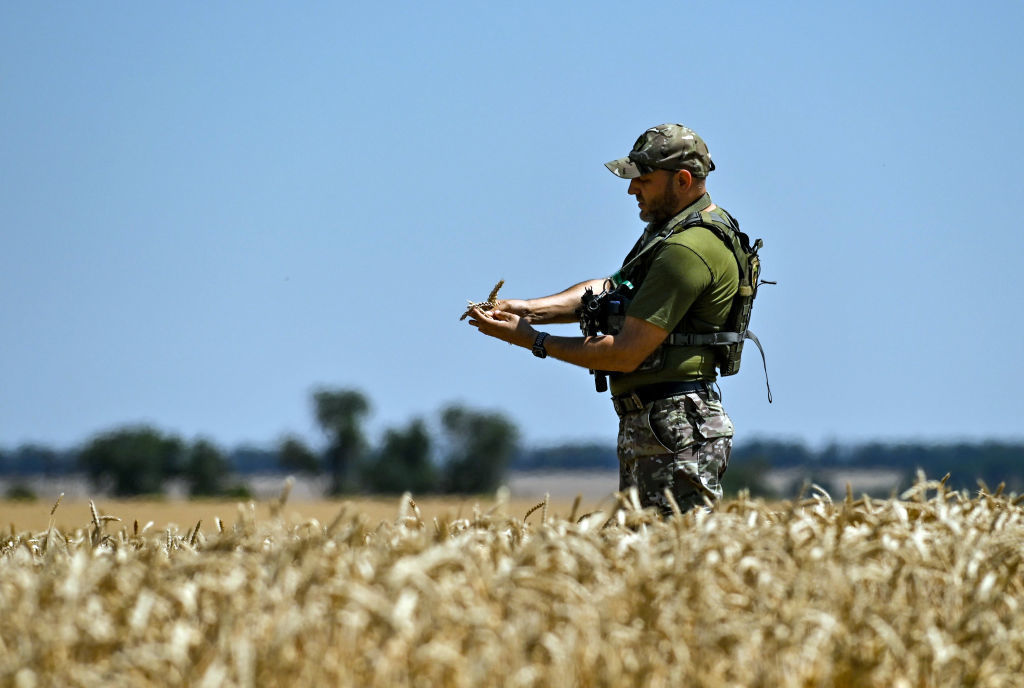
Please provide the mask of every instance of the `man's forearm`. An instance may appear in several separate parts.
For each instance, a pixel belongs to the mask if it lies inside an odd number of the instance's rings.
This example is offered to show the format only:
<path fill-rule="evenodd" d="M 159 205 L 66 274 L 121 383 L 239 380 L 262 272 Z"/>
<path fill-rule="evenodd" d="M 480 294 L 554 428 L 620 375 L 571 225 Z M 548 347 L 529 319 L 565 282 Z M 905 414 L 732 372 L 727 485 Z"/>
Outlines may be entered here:
<path fill-rule="evenodd" d="M 632 372 L 641 361 L 634 360 L 636 355 L 620 346 L 616 346 L 615 335 L 602 335 L 590 337 L 569 337 L 549 335 L 545 340 L 545 347 L 550 357 L 588 369 L 616 372 Z"/>
<path fill-rule="evenodd" d="M 668 332 L 655 324 L 627 315 L 621 329 L 617 334 L 582 337 L 562 337 L 538 332 L 525 316 L 501 309 L 501 304 L 489 312 L 475 306 L 471 311 L 470 325 L 478 328 L 481 333 L 529 349 L 535 346 L 539 337 L 543 334 L 543 345 L 549 355 L 559 360 L 590 369 L 629 372 L 634 370 L 667 338 Z M 562 294 L 568 293 L 577 287 L 584 287 L 589 283 L 582 283 Z"/>
<path fill-rule="evenodd" d="M 628 316 L 620 333 L 585 337 L 546 336 L 544 343 L 548 355 L 562 361 L 590 369 L 617 372 L 632 372 L 663 342 L 668 333 L 656 325 Z M 533 342 L 527 333 L 523 343 L 529 347 Z"/>
<path fill-rule="evenodd" d="M 526 301 L 527 311 L 525 315 L 528 322 L 536 324 L 547 324 L 568 323 L 577 321 L 576 311 L 580 306 L 581 298 L 588 287 L 598 293 L 603 290 L 604 279 L 592 279 L 574 285 L 559 293 Z"/>

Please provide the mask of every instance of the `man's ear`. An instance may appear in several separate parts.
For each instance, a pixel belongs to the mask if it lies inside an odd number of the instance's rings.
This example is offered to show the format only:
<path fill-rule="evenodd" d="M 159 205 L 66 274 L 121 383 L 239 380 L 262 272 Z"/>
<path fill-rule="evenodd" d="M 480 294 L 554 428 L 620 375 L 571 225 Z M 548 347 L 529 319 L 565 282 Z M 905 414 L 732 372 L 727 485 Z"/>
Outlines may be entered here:
<path fill-rule="evenodd" d="M 688 170 L 683 169 L 676 172 L 675 180 L 680 191 L 685 191 L 691 188 L 693 183 L 693 178 L 692 173 Z"/>

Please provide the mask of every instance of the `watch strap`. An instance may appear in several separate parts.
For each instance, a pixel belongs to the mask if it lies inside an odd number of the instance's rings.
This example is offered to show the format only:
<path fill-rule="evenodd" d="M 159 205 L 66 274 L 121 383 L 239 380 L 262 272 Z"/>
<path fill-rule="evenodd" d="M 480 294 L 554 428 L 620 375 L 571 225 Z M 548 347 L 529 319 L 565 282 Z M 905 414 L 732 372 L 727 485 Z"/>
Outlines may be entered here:
<path fill-rule="evenodd" d="M 544 345 L 545 340 L 548 336 L 548 332 L 539 332 L 535 339 L 532 347 L 532 351 L 535 356 L 539 358 L 545 358 L 548 354 Z"/>

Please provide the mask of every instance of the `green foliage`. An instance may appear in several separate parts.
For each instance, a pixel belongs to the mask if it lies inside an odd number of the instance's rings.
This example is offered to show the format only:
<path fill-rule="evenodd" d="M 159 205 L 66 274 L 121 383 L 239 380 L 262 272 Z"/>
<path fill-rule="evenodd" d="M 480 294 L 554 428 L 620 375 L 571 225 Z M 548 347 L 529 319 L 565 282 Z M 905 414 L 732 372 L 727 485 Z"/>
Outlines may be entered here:
<path fill-rule="evenodd" d="M 730 458 L 729 471 L 732 471 L 737 464 L 749 461 L 765 461 L 773 468 L 802 466 L 817 459 L 817 455 L 807 449 L 802 443 L 794 441 L 766 440 L 755 439 L 735 443 Z"/>
<path fill-rule="evenodd" d="M 726 497 L 734 497 L 742 490 L 748 490 L 751 497 L 775 498 L 779 496 L 765 480 L 763 476 L 772 467 L 766 459 L 759 458 L 737 463 L 731 462 L 725 474 L 723 481 L 723 489 Z"/>
<path fill-rule="evenodd" d="M 513 461 L 512 467 L 519 470 L 618 470 L 618 460 L 616 446 L 612 444 L 592 442 L 588 443 L 564 443 L 559 445 L 526 450 L 519 453 Z"/>
<path fill-rule="evenodd" d="M 188 452 L 184 467 L 183 474 L 189 486 L 189 492 L 191 496 L 215 496 L 223 494 L 225 490 L 225 478 L 231 469 L 222 451 L 210 441 L 201 439 L 194 443 Z"/>
<path fill-rule="evenodd" d="M 301 439 L 293 435 L 289 435 L 281 440 L 278 450 L 279 466 L 286 471 L 311 474 L 317 474 L 320 470 L 320 462 L 318 456 Z"/>
<path fill-rule="evenodd" d="M 250 500 L 253 496 L 251 491 L 247 485 L 243 483 L 237 483 L 225 489 L 221 496 L 232 499 L 243 500 Z"/>
<path fill-rule="evenodd" d="M 799 493 L 804 481 L 815 482 L 833 493 L 844 494 L 843 485 L 827 485 L 829 472 L 838 469 L 868 469 L 880 468 L 899 471 L 904 477 L 899 484 L 876 495 L 882 497 L 909 487 L 919 469 L 930 476 L 941 476 L 950 472 L 948 486 L 957 490 L 976 490 L 980 480 L 993 489 L 1003 482 L 1007 492 L 1024 492 L 1024 444 L 989 441 L 976 443 L 937 444 L 921 443 L 900 443 L 886 444 L 875 442 L 856 445 L 841 445 L 833 442 L 819 450 L 808 449 L 802 443 L 793 441 L 755 440 L 735 446 L 730 461 L 729 474 L 746 462 L 762 458 L 774 468 L 799 468 L 802 475 L 786 488 L 785 498 Z"/>
<path fill-rule="evenodd" d="M 387 429 L 381 446 L 362 467 L 362 484 L 371 492 L 380 494 L 409 492 L 421 494 L 436 491 L 438 487 L 438 472 L 431 459 L 432 440 L 423 419 L 416 418 L 404 429 Z"/>
<path fill-rule="evenodd" d="M 433 460 L 435 442 L 423 418 L 415 418 L 405 426 L 386 430 L 378 447 L 371 451 L 363 427 L 371 405 L 361 392 L 348 389 L 317 389 L 312 398 L 316 420 L 329 442 L 321 457 L 295 435 L 283 437 L 276 451 L 237 449 L 231 457 L 245 456 L 249 464 L 277 466 L 296 472 L 316 473 L 325 468 L 330 474 L 330 491 L 335 494 L 359 490 L 380 493 L 429 493 L 443 491 L 466 494 L 491 492 L 498 487 L 517 448 L 518 429 L 501 414 L 480 412 L 455 405 L 445 408 L 441 414 L 445 448 L 443 471 Z M 226 484 L 233 465 L 224 452 L 211 440 L 199 439 L 191 445 L 148 426 L 128 426 L 95 436 L 78 453 L 77 462 L 97 488 L 121 496 L 162 494 L 166 479 L 180 477 L 186 482 L 190 496 L 232 496 L 245 499 L 249 494 L 247 486 Z"/>
<path fill-rule="evenodd" d="M 95 485 L 101 489 L 108 489 L 117 496 L 126 496 L 162 493 L 165 479 L 181 474 L 185 456 L 184 444 L 179 438 L 162 435 L 159 431 L 147 426 L 124 428 L 101 434 L 89 441 L 79 454 L 78 463 Z"/>
<path fill-rule="evenodd" d="M 52 475 L 56 473 L 59 466 L 59 461 L 58 452 L 51 448 L 44 446 L 30 443 L 22 445 L 17 449 L 16 454 L 18 458 L 18 462 L 23 466 L 32 466 L 38 471 L 48 475 Z"/>
<path fill-rule="evenodd" d="M 33 490 L 28 485 L 21 483 L 16 483 L 9 486 L 5 494 L 5 499 L 13 501 L 21 501 L 32 502 L 36 501 L 37 496 Z"/>
<path fill-rule="evenodd" d="M 451 493 L 470 494 L 491 492 L 499 486 L 507 466 L 516 452 L 519 433 L 514 425 L 500 413 L 488 413 L 471 410 L 458 405 L 452 405 L 442 410 L 441 417 L 447 451 L 444 463 L 443 489 Z"/>
<path fill-rule="evenodd" d="M 313 397 L 316 419 L 328 439 L 328 447 L 325 453 L 325 464 L 331 476 L 330 490 L 332 494 L 340 494 L 352 490 L 351 477 L 353 470 L 362 460 L 367 449 L 367 443 L 362 424 L 370 408 L 367 398 L 359 391 L 347 389 L 336 390 L 321 389 L 315 392 Z"/>

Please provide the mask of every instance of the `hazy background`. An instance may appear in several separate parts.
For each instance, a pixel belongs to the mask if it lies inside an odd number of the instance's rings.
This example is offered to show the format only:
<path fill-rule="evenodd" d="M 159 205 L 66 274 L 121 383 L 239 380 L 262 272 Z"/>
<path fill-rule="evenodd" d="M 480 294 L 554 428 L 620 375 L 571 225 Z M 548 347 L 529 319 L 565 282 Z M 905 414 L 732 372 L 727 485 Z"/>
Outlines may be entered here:
<path fill-rule="evenodd" d="M 1021 415 L 1020 228 L 1024 3 L 868 2 L 836 7 L 829 3 L 675 3 L 632 7 L 622 3 L 360 3 L 5 3 L 0 4 L 0 447 L 32 441 L 63 447 L 125 422 L 150 422 L 170 432 L 209 436 L 225 444 L 274 442 L 284 431 L 317 438 L 308 395 L 317 385 L 360 388 L 374 401 L 373 429 L 402 422 L 454 401 L 507 412 L 529 445 L 614 438 L 615 414 L 584 371 L 484 338 L 458 319 L 467 298 L 482 299 L 500 277 L 507 297 L 539 296 L 614 270 L 642 227 L 625 184 L 601 165 L 625 154 L 644 128 L 664 122 L 684 122 L 705 137 L 718 168 L 708 180 L 712 197 L 765 243 L 763 276 L 779 283 L 761 290 L 752 325 L 765 345 L 775 404 L 767 405 L 760 359 L 751 346 L 740 375 L 721 384 L 740 441 L 756 436 L 828 441 L 1022 438 Z"/>

